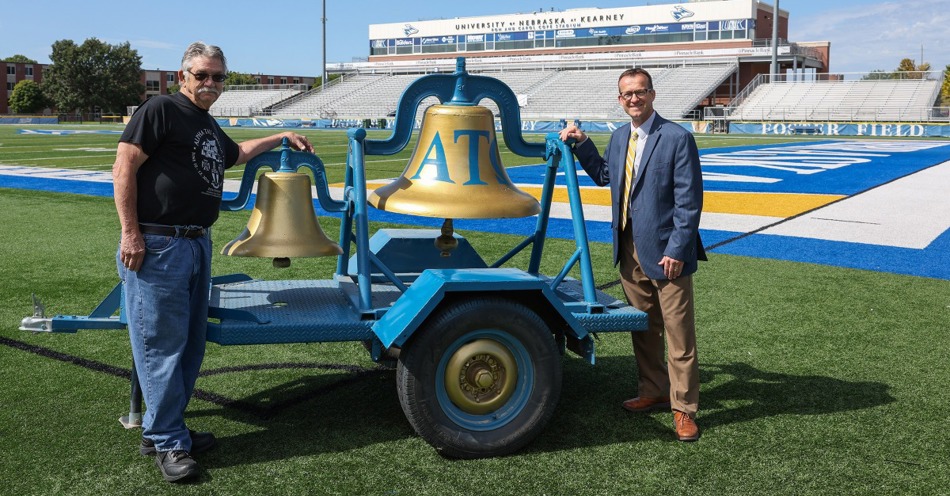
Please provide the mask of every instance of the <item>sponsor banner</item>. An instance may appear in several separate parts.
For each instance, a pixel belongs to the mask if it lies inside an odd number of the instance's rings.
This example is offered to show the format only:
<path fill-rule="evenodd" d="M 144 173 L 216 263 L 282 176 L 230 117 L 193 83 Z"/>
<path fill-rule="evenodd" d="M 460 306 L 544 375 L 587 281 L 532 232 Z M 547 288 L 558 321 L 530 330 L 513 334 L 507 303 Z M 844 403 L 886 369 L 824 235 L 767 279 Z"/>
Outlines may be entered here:
<path fill-rule="evenodd" d="M 496 42 L 517 41 L 524 41 L 529 39 L 529 32 L 512 32 L 510 33 L 501 33 L 494 35 L 495 40 Z M 533 32 L 530 33 L 533 34 Z"/>
<path fill-rule="evenodd" d="M 711 24 L 715 25 L 718 24 L 718 29 L 721 31 L 727 31 L 746 30 L 749 25 L 749 19 L 735 19 L 733 20 L 728 20 L 718 21 Z"/>
<path fill-rule="evenodd" d="M 511 63 L 542 63 L 552 61 L 575 60 L 591 61 L 640 59 L 649 60 L 686 57 L 691 58 L 712 58 L 752 56 L 767 57 L 771 55 L 771 49 L 767 47 L 740 47 L 713 49 L 694 49 L 643 51 L 634 51 L 637 47 L 631 47 L 630 51 L 601 53 L 529 55 L 491 57 L 488 61 L 471 58 L 466 60 L 466 65 L 469 70 L 482 67 L 496 67 L 500 64 Z M 456 63 L 454 59 L 447 58 L 443 60 L 409 60 L 374 62 L 330 63 L 327 68 L 334 70 L 368 70 L 392 67 L 444 67 L 448 69 L 454 68 Z M 587 36 L 588 31 L 580 30 L 556 30 L 548 35 L 563 39 Z M 506 33 L 510 36 L 518 34 L 522 38 L 506 37 L 504 41 L 520 39 L 528 40 L 528 32 L 522 33 Z M 790 46 L 778 46 L 778 55 L 790 55 Z M 624 30 L 636 28 L 642 30 L 642 26 L 635 26 Z M 503 41 L 501 37 L 496 37 L 496 41 Z"/>
<path fill-rule="evenodd" d="M 298 119 L 276 119 L 254 118 L 240 118 L 236 119 L 216 119 L 221 127 L 227 127 L 231 126 L 238 127 L 263 127 L 267 128 L 278 127 L 292 127 L 290 128 L 304 127 L 306 122 L 309 124 L 310 121 L 305 121 Z"/>
<path fill-rule="evenodd" d="M 423 45 L 435 45 L 456 44 L 456 36 L 437 36 L 435 37 L 426 37 L 420 38 L 420 43 Z"/>
<path fill-rule="evenodd" d="M 659 23 L 655 24 L 606 27 L 594 27 L 583 29 L 559 29 L 550 31 L 557 38 L 586 38 L 609 37 L 637 35 L 642 36 L 658 34 L 701 31 L 719 28 L 725 30 L 743 30 L 748 24 L 748 20 L 731 20 L 710 22 Z M 466 35 L 466 40 L 474 42 L 482 42 L 474 37 L 493 37 L 497 41 L 513 41 L 538 38 L 534 31 L 519 31 L 492 34 L 474 35 Z M 422 45 L 455 43 L 456 36 L 430 36 L 417 38 Z M 382 48 L 386 46 L 386 40 L 373 40 L 373 47 Z M 391 45 L 400 46 L 405 43 L 398 39 L 389 41 Z"/>
<path fill-rule="evenodd" d="M 713 23 L 707 22 L 688 22 L 679 24 L 679 30 L 683 32 L 698 31 L 704 31 L 708 30 Z"/>
<path fill-rule="evenodd" d="M 799 123 L 761 122 L 757 123 L 729 123 L 729 133 L 771 135 L 811 135 L 836 136 L 901 137 L 950 137 L 950 124 L 890 123 L 879 123 L 875 122 L 863 123 L 820 122 Z"/>
<path fill-rule="evenodd" d="M 0 117 L 0 124 L 16 124 L 20 125 L 39 124 L 59 124 L 58 117 Z"/>

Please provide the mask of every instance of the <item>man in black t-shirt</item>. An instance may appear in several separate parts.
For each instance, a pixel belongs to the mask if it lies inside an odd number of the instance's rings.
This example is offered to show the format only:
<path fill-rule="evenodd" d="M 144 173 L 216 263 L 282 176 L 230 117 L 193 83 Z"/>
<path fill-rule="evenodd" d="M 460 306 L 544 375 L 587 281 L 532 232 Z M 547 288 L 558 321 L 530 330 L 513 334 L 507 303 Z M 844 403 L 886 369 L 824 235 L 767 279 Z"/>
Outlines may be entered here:
<path fill-rule="evenodd" d="M 113 169 L 115 202 L 121 226 L 121 238 L 116 258 L 119 275 L 124 283 L 125 310 L 137 375 L 142 388 L 146 407 L 140 453 L 154 456 L 165 480 L 172 482 L 197 476 L 200 470 L 191 455 L 208 449 L 216 443 L 213 434 L 188 430 L 183 417 L 204 356 L 210 282 L 211 246 L 208 230 L 217 218 L 222 195 L 224 170 L 274 148 L 286 137 L 296 150 L 314 151 L 306 137 L 290 132 L 237 143 L 225 134 L 208 111 L 220 95 L 227 70 L 225 56 L 219 47 L 196 41 L 186 49 L 178 75 L 181 87 L 179 94 L 152 97 L 134 113 L 120 139 Z"/>

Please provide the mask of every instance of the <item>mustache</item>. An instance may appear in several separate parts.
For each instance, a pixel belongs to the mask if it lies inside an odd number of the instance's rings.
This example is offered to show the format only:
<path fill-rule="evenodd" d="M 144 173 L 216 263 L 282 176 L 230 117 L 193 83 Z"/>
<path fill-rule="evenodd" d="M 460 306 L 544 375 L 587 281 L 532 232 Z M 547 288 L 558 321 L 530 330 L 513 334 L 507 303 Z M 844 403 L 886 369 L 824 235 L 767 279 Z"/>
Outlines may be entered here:
<path fill-rule="evenodd" d="M 212 93 L 216 95 L 220 95 L 221 92 L 218 89 L 214 88 L 204 87 L 200 87 L 196 92 L 197 94 L 206 93 Z"/>

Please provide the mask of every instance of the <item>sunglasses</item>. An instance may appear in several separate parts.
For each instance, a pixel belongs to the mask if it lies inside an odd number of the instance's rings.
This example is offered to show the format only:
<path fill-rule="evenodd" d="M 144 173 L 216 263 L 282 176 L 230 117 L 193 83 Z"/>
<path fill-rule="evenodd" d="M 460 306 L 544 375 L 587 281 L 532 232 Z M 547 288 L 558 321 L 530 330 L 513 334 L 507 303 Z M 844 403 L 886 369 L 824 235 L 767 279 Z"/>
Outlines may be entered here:
<path fill-rule="evenodd" d="M 210 77 L 214 82 L 219 83 L 224 82 L 227 75 L 221 74 L 193 73 L 189 70 L 185 71 L 192 74 L 195 79 L 200 82 L 204 81 Z"/>

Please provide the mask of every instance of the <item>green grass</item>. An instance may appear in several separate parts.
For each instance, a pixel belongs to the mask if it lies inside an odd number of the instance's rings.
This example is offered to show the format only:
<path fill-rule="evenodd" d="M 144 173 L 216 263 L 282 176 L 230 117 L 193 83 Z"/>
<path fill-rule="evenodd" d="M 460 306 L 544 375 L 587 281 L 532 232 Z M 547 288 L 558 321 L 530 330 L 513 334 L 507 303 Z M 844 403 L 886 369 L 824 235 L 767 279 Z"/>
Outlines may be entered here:
<path fill-rule="evenodd" d="M 445 460 L 413 433 L 398 404 L 393 370 L 378 368 L 358 343 L 209 347 L 199 393 L 186 414 L 190 426 L 218 434 L 220 447 L 198 458 L 207 472 L 197 484 L 167 485 L 149 459 L 137 455 L 139 432 L 122 430 L 116 419 L 128 410 L 128 380 L 109 372 L 130 368 L 128 337 L 121 331 L 83 331 L 76 335 L 32 334 L 16 330 L 20 320 L 32 312 L 29 293 L 41 295 L 50 314 L 87 314 L 116 282 L 114 255 L 119 227 L 111 199 L 0 188 L 0 345 L 0 478 L 3 494 L 367 494 L 372 495 L 521 494 L 949 494 L 950 446 L 943 437 L 943 412 L 949 403 L 950 281 L 717 254 L 701 266 L 696 282 L 702 390 L 699 421 L 704 437 L 694 445 L 674 441 L 669 412 L 635 416 L 622 410 L 619 403 L 635 394 L 635 369 L 628 335 L 606 333 L 598 342 L 598 363 L 591 367 L 573 355 L 564 356 L 564 393 L 547 431 L 524 450 L 509 457 L 469 461 Z M 66 140 L 83 148 L 114 147 L 115 137 L 20 137 L 0 127 L 0 163 L 110 168 L 114 152 L 59 152 Z M 268 260 L 214 256 L 214 274 L 241 272 L 267 279 L 329 277 L 334 259 L 298 260 L 285 272 L 272 268 Z M 218 248 L 238 234 L 247 220 L 247 212 L 224 213 L 212 233 Z M 513 237 L 463 232 L 487 259 L 502 253 Z M 615 281 L 608 244 L 592 245 L 597 284 Z M 547 274 L 569 248 L 565 241 L 549 240 Z M 405 161 L 371 166 L 379 178 L 401 173 Z M 314 132 L 319 149 L 337 146 L 344 135 Z M 66 361 L 31 352 L 48 349 L 89 362 Z M 339 229 L 332 219 L 320 219 L 331 238 Z M 262 131 L 236 130 L 241 140 Z M 19 146 L 33 150 L 11 159 Z M 114 369 L 95 370 L 89 361 Z"/>

